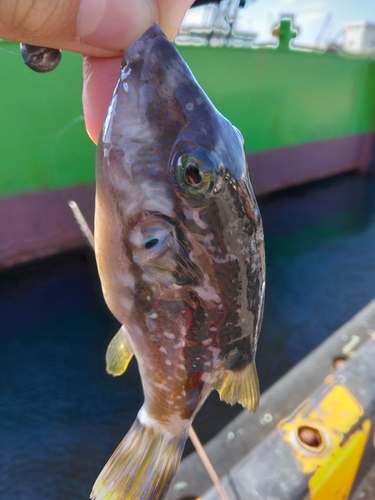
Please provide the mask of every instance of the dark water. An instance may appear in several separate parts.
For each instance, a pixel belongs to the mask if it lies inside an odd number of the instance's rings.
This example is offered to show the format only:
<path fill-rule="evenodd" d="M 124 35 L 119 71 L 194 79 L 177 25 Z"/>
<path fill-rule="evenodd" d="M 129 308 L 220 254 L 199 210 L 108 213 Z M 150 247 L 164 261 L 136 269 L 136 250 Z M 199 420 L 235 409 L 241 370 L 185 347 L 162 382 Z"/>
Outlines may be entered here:
<path fill-rule="evenodd" d="M 1 273 L 0 279 L 0 500 L 87 500 L 94 480 L 108 458 L 133 421 L 143 401 L 136 363 L 132 363 L 122 378 L 112 378 L 105 373 L 104 356 L 107 345 L 118 326 L 103 303 L 93 260 L 89 250 L 81 250 Z M 345 175 L 269 196 L 260 200 L 265 227 L 268 273 L 265 315 L 257 359 L 262 391 L 374 297 L 375 287 L 375 179 L 351 175 Z M 219 402 L 215 392 L 195 420 L 195 428 L 203 440 L 209 439 L 240 410 Z"/>

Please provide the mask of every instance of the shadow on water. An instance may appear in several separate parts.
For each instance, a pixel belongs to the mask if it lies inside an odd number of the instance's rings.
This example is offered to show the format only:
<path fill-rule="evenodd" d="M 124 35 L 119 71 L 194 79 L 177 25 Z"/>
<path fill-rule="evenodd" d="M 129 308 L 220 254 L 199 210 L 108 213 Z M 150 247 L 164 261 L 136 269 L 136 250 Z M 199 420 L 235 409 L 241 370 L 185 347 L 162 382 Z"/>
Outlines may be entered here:
<path fill-rule="evenodd" d="M 0 488 L 0 497 L 9 500 L 36 500 L 87 499 L 93 482 L 104 464 L 133 421 L 143 400 L 136 363 L 132 361 L 125 375 L 119 378 L 111 378 L 105 373 L 104 356 L 107 344 L 119 326 L 104 306 L 93 257 L 88 248 L 3 272 L 0 276 Z M 373 298 L 375 275 L 375 179 L 349 174 L 261 198 L 259 202 L 264 221 L 267 257 L 267 289 L 265 313 L 257 360 L 261 386 L 264 390 Z M 210 439 L 242 409 L 219 402 L 214 392 L 196 418 L 195 427 L 203 441 Z M 187 451 L 192 449 L 190 442 Z"/>

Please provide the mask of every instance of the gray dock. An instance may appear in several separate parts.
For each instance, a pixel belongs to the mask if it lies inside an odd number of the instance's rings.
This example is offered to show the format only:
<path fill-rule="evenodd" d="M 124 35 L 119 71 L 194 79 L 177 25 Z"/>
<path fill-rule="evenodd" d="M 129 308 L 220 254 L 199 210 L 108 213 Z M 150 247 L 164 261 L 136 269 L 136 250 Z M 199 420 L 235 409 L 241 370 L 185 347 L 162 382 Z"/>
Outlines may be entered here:
<path fill-rule="evenodd" d="M 237 500 L 330 500 L 330 487 L 334 487 L 342 495 L 336 498 L 351 498 L 355 500 L 375 499 L 375 451 L 373 438 L 375 409 L 375 299 L 338 330 L 262 395 L 259 409 L 253 416 L 244 411 L 206 445 L 205 449 L 215 468 L 230 499 Z M 167 498 L 169 500 L 220 500 L 198 456 L 194 453 L 183 460 Z M 326 406 L 343 404 L 343 408 L 334 408 L 332 416 L 323 411 Z M 335 394 L 340 396 L 338 404 L 334 397 Z M 341 452 L 341 459 L 334 460 Z"/>

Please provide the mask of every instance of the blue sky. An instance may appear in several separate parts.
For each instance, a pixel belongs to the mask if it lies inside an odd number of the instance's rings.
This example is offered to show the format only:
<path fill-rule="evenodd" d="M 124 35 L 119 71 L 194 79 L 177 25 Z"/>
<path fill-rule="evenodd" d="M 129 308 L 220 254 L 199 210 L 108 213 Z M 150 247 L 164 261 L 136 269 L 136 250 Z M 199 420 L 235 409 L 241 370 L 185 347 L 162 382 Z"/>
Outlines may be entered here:
<path fill-rule="evenodd" d="M 359 21 L 368 21 L 375 24 L 375 0 L 257 0 L 247 6 L 249 17 L 249 28 L 259 34 L 255 43 L 265 43 L 271 41 L 270 31 L 272 26 L 276 24 L 281 14 L 294 14 L 295 24 L 300 30 L 297 45 L 314 45 L 318 37 L 321 44 L 325 44 L 337 35 L 343 23 Z M 323 36 L 319 36 L 324 22 L 327 25 L 325 30 Z"/>

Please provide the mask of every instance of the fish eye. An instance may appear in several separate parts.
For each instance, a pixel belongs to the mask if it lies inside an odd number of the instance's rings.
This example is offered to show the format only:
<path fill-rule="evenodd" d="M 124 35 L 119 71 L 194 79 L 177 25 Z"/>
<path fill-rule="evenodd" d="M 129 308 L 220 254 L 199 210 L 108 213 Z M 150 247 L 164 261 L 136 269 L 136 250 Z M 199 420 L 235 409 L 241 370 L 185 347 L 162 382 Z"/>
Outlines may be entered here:
<path fill-rule="evenodd" d="M 204 195 L 212 191 L 215 184 L 215 169 L 211 159 L 197 152 L 190 152 L 188 153 L 184 153 L 178 158 L 175 173 L 177 182 L 182 190 L 191 195 Z"/>
<path fill-rule="evenodd" d="M 199 169 L 195 164 L 189 163 L 185 168 L 185 178 L 186 182 L 192 186 L 194 186 L 199 185 L 202 181 L 202 177 L 200 173 Z"/>
<path fill-rule="evenodd" d="M 159 243 L 159 239 L 156 237 L 150 237 L 152 238 L 148 238 L 144 241 L 143 245 L 145 249 L 150 249 L 154 247 Z"/>

